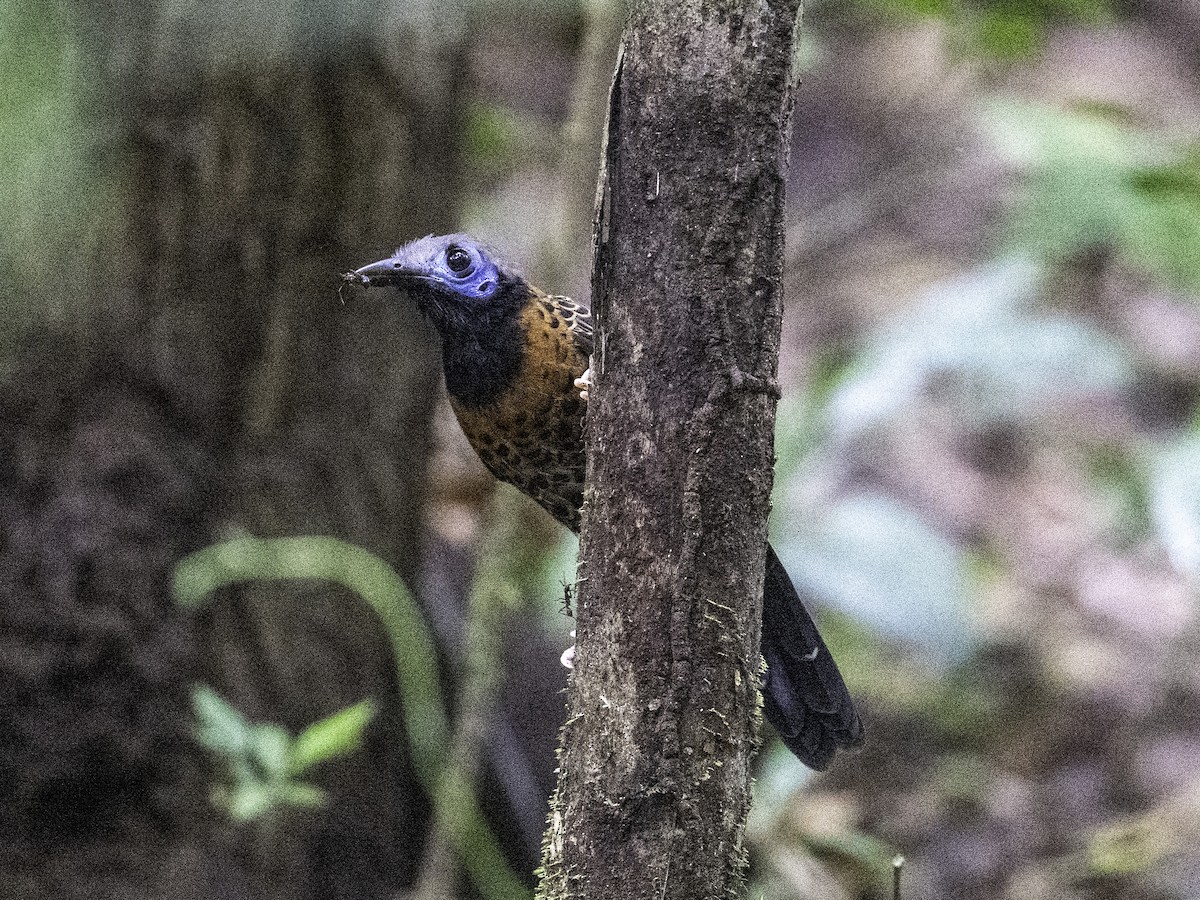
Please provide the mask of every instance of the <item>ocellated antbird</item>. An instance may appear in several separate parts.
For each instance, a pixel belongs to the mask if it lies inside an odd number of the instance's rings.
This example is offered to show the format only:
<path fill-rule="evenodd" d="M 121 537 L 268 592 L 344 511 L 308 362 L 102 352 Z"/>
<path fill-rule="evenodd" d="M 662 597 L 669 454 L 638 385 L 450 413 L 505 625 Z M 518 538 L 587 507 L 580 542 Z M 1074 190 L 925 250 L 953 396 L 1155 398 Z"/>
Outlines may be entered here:
<path fill-rule="evenodd" d="M 588 369 L 594 341 L 590 311 L 566 298 L 546 294 L 497 261 L 487 249 L 463 234 L 422 238 L 399 248 L 393 256 L 345 274 L 344 280 L 366 286 L 395 286 L 406 290 L 441 335 L 446 387 L 462 430 L 486 467 L 498 478 L 517 486 L 571 531 L 579 531 L 585 469 L 583 434 Z M 762 652 L 767 668 L 763 689 L 765 714 L 786 745 L 803 763 L 823 770 L 838 748 L 857 746 L 862 740 L 862 726 L 842 676 L 773 548 L 767 547 L 763 604 Z"/>

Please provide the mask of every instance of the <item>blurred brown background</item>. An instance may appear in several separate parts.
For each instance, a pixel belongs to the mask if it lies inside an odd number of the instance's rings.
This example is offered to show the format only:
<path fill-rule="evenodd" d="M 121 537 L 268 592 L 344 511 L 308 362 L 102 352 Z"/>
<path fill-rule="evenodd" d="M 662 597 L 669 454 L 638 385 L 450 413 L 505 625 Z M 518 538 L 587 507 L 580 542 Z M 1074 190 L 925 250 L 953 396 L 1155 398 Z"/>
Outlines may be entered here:
<path fill-rule="evenodd" d="M 433 333 L 397 295 L 338 291 L 338 274 L 419 235 L 462 229 L 488 241 L 542 287 L 584 300 L 601 115 L 623 12 L 611 0 L 488 2 L 94 3 L 0 0 L 0 316 L 0 877 L 13 898 L 510 896 L 516 880 L 532 887 L 566 679 L 557 657 L 570 641 L 561 583 L 574 577 L 572 540 L 507 488 L 495 491 L 443 405 Z M 1200 894 L 1200 637 L 1195 620 L 1200 534 L 1200 3 L 1102 0 L 809 0 L 798 55 L 774 544 L 815 604 L 864 714 L 869 744 L 817 778 L 769 741 L 756 790 L 750 895 L 772 898 L 890 897 L 892 856 L 905 855 L 905 898 L 1187 898 Z M 434 795 L 429 759 L 458 774 L 479 805 Z M 376 704 L 368 725 L 304 729 L 367 698 Z M 436 651 L 402 640 L 415 601 Z M 338 538 L 342 543 L 247 544 L 249 538 Z M 360 547 L 401 579 L 374 578 Z M 445 851 L 459 839 L 470 848 L 461 864 Z"/>

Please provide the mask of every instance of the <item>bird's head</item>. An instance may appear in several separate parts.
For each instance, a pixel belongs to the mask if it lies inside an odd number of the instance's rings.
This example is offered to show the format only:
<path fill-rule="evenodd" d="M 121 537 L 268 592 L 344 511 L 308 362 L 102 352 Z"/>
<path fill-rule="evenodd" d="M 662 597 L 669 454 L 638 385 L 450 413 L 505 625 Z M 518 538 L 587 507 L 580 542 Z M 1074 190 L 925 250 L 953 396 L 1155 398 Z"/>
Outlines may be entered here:
<path fill-rule="evenodd" d="M 368 287 L 393 286 L 406 288 L 444 336 L 483 326 L 520 308 L 528 296 L 528 290 L 520 277 L 502 268 L 488 249 L 464 234 L 429 236 L 411 242 L 397 249 L 394 255 L 343 275 L 344 280 Z"/>

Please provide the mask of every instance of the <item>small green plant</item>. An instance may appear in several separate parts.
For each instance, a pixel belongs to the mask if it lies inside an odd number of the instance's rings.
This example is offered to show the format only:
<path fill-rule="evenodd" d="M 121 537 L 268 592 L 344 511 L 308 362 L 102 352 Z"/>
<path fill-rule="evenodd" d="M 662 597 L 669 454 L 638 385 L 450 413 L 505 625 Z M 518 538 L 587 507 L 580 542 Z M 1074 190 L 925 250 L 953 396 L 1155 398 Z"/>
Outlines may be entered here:
<path fill-rule="evenodd" d="M 207 685 L 196 685 L 192 696 L 197 740 L 222 761 L 226 780 L 214 790 L 214 802 L 238 824 L 269 821 L 288 807 L 310 808 L 323 805 L 326 799 L 325 792 L 302 777 L 322 762 L 353 753 L 361 747 L 363 731 L 375 715 L 374 705 L 367 700 L 337 712 L 310 725 L 294 738 L 281 726 L 271 723 L 252 723 Z"/>
<path fill-rule="evenodd" d="M 421 610 L 402 579 L 386 562 L 364 549 L 332 537 L 304 536 L 272 539 L 239 538 L 198 550 L 177 563 L 172 587 L 176 603 L 187 609 L 200 609 L 218 589 L 242 582 L 268 580 L 319 579 L 341 584 L 360 596 L 376 613 L 391 642 L 397 682 L 404 699 L 402 717 L 416 774 L 428 794 L 440 803 L 452 803 L 453 840 L 468 876 L 484 900 L 507 900 L 529 894 L 506 861 L 495 835 L 490 832 L 473 790 L 462 786 L 446 768 L 450 729 L 439 682 L 436 647 Z M 210 691 L 195 710 L 203 728 L 214 727 L 209 737 L 224 757 L 236 761 L 232 791 L 224 802 L 231 813 L 251 820 L 283 805 L 312 807 L 323 800 L 320 790 L 296 778 L 319 762 L 351 751 L 372 710 L 359 704 L 312 725 L 294 740 L 275 725 L 252 725 Z"/>

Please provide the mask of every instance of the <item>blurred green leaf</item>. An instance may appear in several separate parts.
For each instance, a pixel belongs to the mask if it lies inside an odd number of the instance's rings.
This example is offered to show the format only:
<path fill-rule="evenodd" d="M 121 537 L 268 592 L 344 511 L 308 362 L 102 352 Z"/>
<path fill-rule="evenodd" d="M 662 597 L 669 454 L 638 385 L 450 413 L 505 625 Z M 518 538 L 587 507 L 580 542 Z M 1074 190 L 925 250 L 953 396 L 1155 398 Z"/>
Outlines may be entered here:
<path fill-rule="evenodd" d="M 1010 224 L 1010 246 L 1041 259 L 1059 261 L 1093 247 L 1111 247 L 1132 264 L 1174 286 L 1200 291 L 1200 261 L 1194 249 L 1200 237 L 1200 147 L 1130 124 L 1129 116 L 1096 106 L 1065 111 L 1033 104 L 994 104 L 985 115 L 985 125 L 998 147 L 1025 170 L 1026 180 Z"/>
<path fill-rule="evenodd" d="M 208 547 L 186 557 L 177 564 L 172 587 L 176 603 L 194 609 L 206 603 L 214 591 L 234 583 L 256 580 L 323 579 L 340 583 L 364 598 L 379 616 L 390 639 L 399 688 L 404 698 L 403 715 L 417 776 L 431 797 L 439 793 L 449 741 L 449 729 L 440 691 L 436 649 L 421 610 L 398 575 L 387 563 L 360 547 L 329 537 L 297 537 L 269 539 L 243 538 Z M 459 823 L 455 835 L 464 866 L 475 886 L 486 898 L 508 898 L 525 894 L 519 878 L 509 868 L 472 792 L 458 798 L 461 807 L 454 811 Z M 308 805 L 318 802 L 317 789 L 286 778 L 286 762 L 264 803 L 259 787 L 241 782 L 231 791 L 230 810 L 235 816 L 256 810 L 261 817 L 277 803 Z M 337 741 L 348 739 L 362 712 L 343 711 L 348 717 L 334 726 L 331 734 L 318 732 L 299 753 L 318 755 Z M 274 761 L 279 748 L 273 745 L 265 757 Z"/>
<path fill-rule="evenodd" d="M 864 6 L 870 9 L 893 15 L 923 17 L 934 17 L 946 19 L 957 12 L 959 5 L 955 0 L 863 0 Z"/>
<path fill-rule="evenodd" d="M 832 656 L 837 660 L 848 687 L 853 695 L 871 699 L 872 703 L 882 709 L 920 709 L 928 695 L 936 691 L 935 668 L 913 665 L 911 655 L 891 644 L 886 636 L 873 628 L 869 620 L 861 620 L 835 609 L 821 609 L 819 618 L 820 630 Z"/>
<path fill-rule="evenodd" d="M 803 29 L 800 34 L 794 46 L 793 52 L 792 69 L 795 78 L 814 70 L 826 57 L 826 51 L 818 35 L 810 29 Z"/>
<path fill-rule="evenodd" d="M 970 41 L 977 49 L 985 54 L 1003 58 L 1020 58 L 1030 56 L 1042 46 L 1046 33 L 1046 22 L 1025 12 L 1008 9 L 989 9 L 976 19 Z"/>
<path fill-rule="evenodd" d="M 969 611 L 966 557 L 960 551 L 901 504 L 876 494 L 847 497 L 794 517 L 795 526 L 776 542 L 777 551 L 801 589 L 892 638 L 917 645 L 932 663 L 948 665 L 969 653 L 977 639 Z"/>
<path fill-rule="evenodd" d="M 1116 114 L 1112 107 L 1090 106 L 1064 110 L 1040 104 L 1007 101 L 991 103 L 983 109 L 983 123 L 999 149 L 1014 162 L 1025 165 L 1052 165 L 1065 168 L 1075 165 L 1086 165 L 1102 171 L 1131 169 L 1138 165 L 1166 161 L 1170 158 L 1164 149 L 1156 149 L 1141 142 L 1141 136 Z"/>
<path fill-rule="evenodd" d="M 946 753 L 935 760 L 935 770 L 930 778 L 939 796 L 960 802 L 985 804 L 990 796 L 994 772 L 994 762 L 982 755 L 968 753 Z"/>
<path fill-rule="evenodd" d="M 276 813 L 290 806 L 316 806 L 324 802 L 325 795 L 319 788 L 293 779 L 290 763 L 294 756 L 293 741 L 286 730 L 274 723 L 253 724 L 205 684 L 193 687 L 192 697 L 197 739 L 224 763 L 225 783 L 214 792 L 214 799 L 236 823 L 267 821 Z M 356 708 L 331 716 L 326 721 L 335 720 Z"/>
<path fill-rule="evenodd" d="M 1134 220 L 1123 234 L 1124 243 L 1132 257 L 1150 271 L 1161 274 L 1168 283 L 1200 291 L 1200 254 L 1196 251 L 1200 243 L 1200 147 L 1193 147 L 1184 157 L 1170 164 L 1142 169 L 1132 174 L 1133 189 L 1141 202 Z"/>
<path fill-rule="evenodd" d="M 279 801 L 285 805 L 306 808 L 314 808 L 322 806 L 327 800 L 327 793 L 322 789 L 308 783 L 290 781 L 281 786 L 279 794 Z"/>
<path fill-rule="evenodd" d="M 949 676 L 929 685 L 927 691 L 914 699 L 913 709 L 938 730 L 945 739 L 978 747 L 993 739 L 997 729 L 1003 726 L 999 718 L 1002 705 L 1000 698 L 985 684 L 981 683 L 972 664 L 978 661 L 973 657 L 954 669 Z"/>
<path fill-rule="evenodd" d="M 0 345 L 16 338 L 22 327 L 48 313 L 62 315 L 61 285 L 75 283 L 82 276 L 95 226 L 109 208 L 110 186 L 91 164 L 94 155 L 83 113 L 87 83 L 81 69 L 86 62 L 78 42 L 74 5 L 40 0 L 0 0 L 0 128 L 0 234 L 0 274 L 7 282 L 24 286 L 20 303 L 0 305 Z M 53 265 L 54 278 L 46 278 L 47 265 Z"/>
<path fill-rule="evenodd" d="M 1194 847 L 1200 828 L 1200 781 L 1193 776 L 1141 815 L 1110 824 L 1096 831 L 1084 852 L 1086 872 L 1090 875 L 1129 875 L 1148 871 L 1168 857 Z"/>
<path fill-rule="evenodd" d="M 475 102 L 468 109 L 463 138 L 468 160 L 473 167 L 486 175 L 501 172 L 510 167 L 523 143 L 523 132 L 518 116 L 514 110 L 496 103 Z"/>
<path fill-rule="evenodd" d="M 221 698 L 215 691 L 204 685 L 194 687 L 192 699 L 197 725 L 197 738 L 203 746 L 215 752 L 232 757 L 244 756 L 248 753 L 252 737 L 252 728 L 240 713 Z"/>
<path fill-rule="evenodd" d="M 1018 60 L 1032 55 L 1043 47 L 1047 36 L 1053 27 L 1065 24 L 1095 24 L 1110 20 L 1114 14 L 1109 0 L 983 0 L 963 5 L 960 25 L 967 44 L 975 52 L 1006 59 Z"/>
<path fill-rule="evenodd" d="M 1200 580 L 1200 433 L 1193 432 L 1154 451 L 1151 456 L 1151 514 L 1160 537 L 1175 568 L 1194 581 Z"/>
<path fill-rule="evenodd" d="M 423 783 L 431 787 L 436 785 L 449 735 L 437 670 L 435 647 L 422 612 L 401 579 L 385 562 L 363 549 L 330 537 L 298 537 L 260 540 L 255 538 L 238 539 L 197 551 L 178 562 L 172 587 L 177 603 L 192 609 L 202 604 L 217 589 L 240 581 L 315 578 L 339 582 L 365 599 L 380 617 L 391 641 L 399 686 L 406 700 L 403 706 L 407 734 L 412 744 L 414 761 Z"/>
<path fill-rule="evenodd" d="M 1083 23 L 1096 24 L 1113 18 L 1112 0 L 859 0 L 866 9 L 897 17 L 935 18 L 945 23 L 955 44 L 967 54 L 989 56 L 1004 59 L 1022 59 L 1041 49 L 1051 28 L 1060 24 Z"/>
<path fill-rule="evenodd" d="M 824 419 L 822 407 L 814 400 L 815 390 L 811 389 L 803 393 L 785 396 L 778 404 L 776 417 L 775 446 L 776 460 L 775 471 L 777 484 L 786 484 L 802 469 L 805 462 L 819 445 Z"/>
<path fill-rule="evenodd" d="M 359 749 L 362 744 L 363 732 L 376 713 L 375 705 L 370 700 L 365 700 L 310 725 L 298 735 L 291 747 L 288 763 L 288 772 L 293 775 L 302 773 L 313 766 L 332 758 L 349 754 Z"/>
<path fill-rule="evenodd" d="M 834 393 L 828 410 L 836 433 L 844 438 L 911 414 L 912 407 L 935 386 L 940 403 L 949 403 L 956 420 L 971 428 L 983 428 L 1005 422 L 1022 420 L 1044 407 L 1051 398 L 1065 394 L 1118 391 L 1132 380 L 1132 367 L 1126 350 L 1115 340 L 1079 318 L 1035 312 L 1034 303 L 1040 284 L 1040 268 L 1024 260 L 1008 260 L 938 284 L 919 305 L 878 329 L 859 354 L 859 365 Z"/>
<path fill-rule="evenodd" d="M 534 568 L 528 589 L 529 595 L 539 599 L 537 610 L 541 624 L 547 634 L 565 639 L 573 626 L 572 614 L 564 601 L 567 590 L 573 590 L 578 558 L 578 536 L 563 530 L 560 540 Z"/>
<path fill-rule="evenodd" d="M 228 814 L 235 823 L 243 824 L 265 819 L 275 806 L 275 799 L 269 787 L 262 783 L 245 783 L 230 792 L 226 801 Z"/>
<path fill-rule="evenodd" d="M 1087 454 L 1086 465 L 1091 485 L 1108 510 L 1107 520 L 1113 532 L 1127 541 L 1140 540 L 1151 531 L 1151 489 L 1143 455 L 1121 446 L 1106 445 L 1090 449 Z"/>
<path fill-rule="evenodd" d="M 253 760 L 270 781 L 287 777 L 292 737 L 282 726 L 272 724 L 255 725 L 251 747 Z"/>
<path fill-rule="evenodd" d="M 1165 857 L 1179 850 L 1178 834 L 1163 816 L 1152 813 L 1143 817 L 1101 829 L 1090 841 L 1087 849 L 1088 867 L 1091 873 L 1097 875 L 1129 875 L 1145 871 L 1156 865 Z"/>
<path fill-rule="evenodd" d="M 753 795 L 746 832 L 752 844 L 766 845 L 776 852 L 784 846 L 795 846 L 798 852 L 812 853 L 826 860 L 832 859 L 855 872 L 866 883 L 878 883 L 881 879 L 890 877 L 891 861 L 896 851 L 881 840 L 849 825 L 851 817 L 829 807 L 839 807 L 843 796 L 839 794 L 799 798 L 796 793 L 815 777 L 815 773 L 805 767 L 780 742 L 774 742 L 760 758 L 760 773 L 752 785 Z"/>

